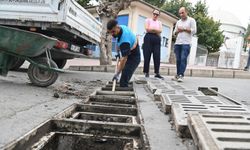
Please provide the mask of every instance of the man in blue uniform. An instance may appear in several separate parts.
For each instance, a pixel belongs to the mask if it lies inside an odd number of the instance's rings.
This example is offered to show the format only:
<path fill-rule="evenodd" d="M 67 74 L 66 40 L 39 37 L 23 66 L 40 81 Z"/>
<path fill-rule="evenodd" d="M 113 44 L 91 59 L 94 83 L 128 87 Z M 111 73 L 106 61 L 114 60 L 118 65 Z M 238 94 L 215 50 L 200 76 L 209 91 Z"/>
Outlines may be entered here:
<path fill-rule="evenodd" d="M 121 54 L 121 58 L 119 64 L 118 63 L 117 74 L 116 72 L 113 78 L 113 81 L 118 79 L 121 73 L 120 83 L 120 87 L 128 87 L 128 84 L 133 74 L 138 66 L 140 62 L 140 52 L 138 44 L 138 41 L 136 37 L 129 28 L 123 25 L 118 25 L 118 22 L 115 20 L 111 20 L 107 23 L 107 27 L 108 33 L 109 33 L 115 38 L 117 38 L 117 44 L 119 51 Z"/>

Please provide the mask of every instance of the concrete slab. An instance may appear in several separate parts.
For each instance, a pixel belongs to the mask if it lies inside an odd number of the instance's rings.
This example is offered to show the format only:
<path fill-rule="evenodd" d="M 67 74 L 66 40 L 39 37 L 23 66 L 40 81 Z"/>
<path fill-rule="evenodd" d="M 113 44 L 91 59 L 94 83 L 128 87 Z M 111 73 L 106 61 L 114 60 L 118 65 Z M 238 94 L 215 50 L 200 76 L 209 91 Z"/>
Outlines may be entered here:
<path fill-rule="evenodd" d="M 234 70 L 214 70 L 214 72 L 213 77 L 220 78 L 234 78 Z"/>
<path fill-rule="evenodd" d="M 80 66 L 71 66 L 70 65 L 69 70 L 76 71 L 80 71 Z"/>
<path fill-rule="evenodd" d="M 188 149 L 184 142 L 176 136 L 176 134 L 172 129 L 170 123 L 168 122 L 169 118 L 169 117 L 165 115 L 161 112 L 159 110 L 152 99 L 153 95 L 145 88 L 145 85 L 141 85 L 135 84 L 135 90 L 137 94 L 138 98 L 138 107 L 139 107 L 142 114 L 143 120 L 143 125 L 147 134 L 150 144 L 152 150 L 162 150 L 166 149 L 173 150 L 184 150 Z"/>
<path fill-rule="evenodd" d="M 169 70 L 169 74 L 168 75 L 170 76 L 174 76 L 178 73 L 177 72 L 176 68 L 174 68 L 170 67 Z"/>
<path fill-rule="evenodd" d="M 188 126 L 191 132 L 193 138 L 197 147 L 201 150 L 222 150 L 222 149 L 226 150 L 233 149 L 238 150 L 249 149 L 250 145 L 249 139 L 250 135 L 250 122 L 249 117 L 250 119 L 250 113 L 223 113 L 225 112 L 219 113 L 205 113 L 201 113 L 189 114 L 188 119 Z"/>
<path fill-rule="evenodd" d="M 216 106 L 216 105 L 197 104 L 173 104 L 172 106 L 171 113 L 172 111 L 172 116 L 176 130 L 179 135 L 179 136 L 184 137 L 190 138 L 191 136 L 190 132 L 188 128 L 187 119 L 188 114 L 195 112 L 236 112 L 234 113 L 240 112 L 245 113 L 249 111 L 246 107 L 246 106 L 225 105 Z"/>
<path fill-rule="evenodd" d="M 93 66 L 80 66 L 79 71 L 93 71 Z"/>
<path fill-rule="evenodd" d="M 234 78 L 248 79 L 250 79 L 250 72 L 246 71 L 235 71 L 234 74 Z"/>
<path fill-rule="evenodd" d="M 101 66 L 93 66 L 93 71 L 98 72 L 107 72 L 107 66 L 105 65 Z"/>
<path fill-rule="evenodd" d="M 192 69 L 191 74 L 192 77 L 213 77 L 214 70 L 213 72 L 213 70 L 199 69 Z"/>

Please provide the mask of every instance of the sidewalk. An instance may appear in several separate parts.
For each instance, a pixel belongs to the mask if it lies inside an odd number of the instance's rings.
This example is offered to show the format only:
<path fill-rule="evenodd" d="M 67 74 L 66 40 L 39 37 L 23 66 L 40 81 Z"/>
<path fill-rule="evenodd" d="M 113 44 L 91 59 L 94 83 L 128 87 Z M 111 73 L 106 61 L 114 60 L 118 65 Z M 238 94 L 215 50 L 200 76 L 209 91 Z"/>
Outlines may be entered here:
<path fill-rule="evenodd" d="M 185 76 L 198 77 L 206 77 L 227 78 L 239 78 L 250 79 L 250 73 L 242 70 L 230 69 L 222 69 L 214 67 L 194 66 L 188 66 L 186 72 L 185 71 Z M 78 59 L 68 60 L 68 61 L 65 67 L 67 69 L 77 71 L 84 71 L 105 72 L 114 72 L 115 66 L 115 61 L 112 62 L 112 65 L 108 66 L 100 66 L 99 63 L 99 59 L 98 59 L 76 58 Z M 172 76 L 176 75 L 176 66 L 173 64 L 169 64 L 161 63 L 161 66 L 160 71 L 162 75 Z M 143 62 L 141 62 L 137 70 L 136 71 L 137 74 L 143 74 Z M 150 69 L 150 73 L 153 74 L 153 64 L 151 64 Z"/>

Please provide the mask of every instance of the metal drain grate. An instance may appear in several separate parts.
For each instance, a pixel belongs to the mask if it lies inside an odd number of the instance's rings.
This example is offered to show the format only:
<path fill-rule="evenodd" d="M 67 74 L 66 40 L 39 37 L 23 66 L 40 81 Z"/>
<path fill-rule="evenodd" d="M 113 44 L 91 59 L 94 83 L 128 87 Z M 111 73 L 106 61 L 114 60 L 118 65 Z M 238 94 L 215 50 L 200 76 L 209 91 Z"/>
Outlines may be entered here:
<path fill-rule="evenodd" d="M 217 113 L 202 113 L 190 114 L 188 117 L 188 126 L 190 130 L 195 143 L 199 149 L 204 150 L 250 150 L 250 119 L 249 121 L 250 113 L 221 113 Z"/>
<path fill-rule="evenodd" d="M 169 86 L 171 86 L 171 87 L 177 90 L 185 90 L 187 88 L 182 87 L 184 86 L 178 85 L 173 85 L 175 84 Z"/>
<path fill-rule="evenodd" d="M 185 95 L 203 95 L 203 93 L 199 91 L 193 90 L 182 90 L 179 92 L 181 92 Z"/>
<path fill-rule="evenodd" d="M 170 113 L 171 111 L 171 107 L 173 103 L 186 103 L 191 104 L 193 103 L 187 96 L 183 95 L 174 95 L 162 94 L 160 98 L 162 104 L 163 110 L 166 113 Z"/>
<path fill-rule="evenodd" d="M 216 99 L 210 96 L 195 96 L 195 98 L 199 100 L 202 104 L 209 104 L 222 105 L 223 103 Z"/>
<path fill-rule="evenodd" d="M 50 120 L 34 129 L 21 138 L 6 146 L 5 149 L 27 149 L 40 150 L 44 149 L 81 150 L 99 150 L 122 149 L 131 149 L 136 150 L 143 149 L 147 150 L 149 148 L 145 132 L 143 128 L 140 124 L 142 119 L 140 114 L 138 112 L 136 101 L 137 100 L 136 95 L 133 90 L 132 83 L 129 88 L 117 88 L 118 91 L 114 92 L 111 91 L 111 82 L 108 82 L 106 86 L 97 91 L 89 97 L 88 101 L 83 103 L 75 104 L 65 110 Z"/>
<path fill-rule="evenodd" d="M 235 113 L 239 112 L 244 113 L 248 112 L 248 110 L 247 108 L 243 106 L 227 105 L 217 106 L 217 105 L 199 104 L 173 104 L 172 107 L 172 111 L 171 109 L 173 120 L 174 118 L 174 125 L 175 123 L 176 130 L 180 136 L 185 137 L 191 137 L 189 130 L 187 127 L 187 118 L 188 114 L 195 112 L 235 112 Z"/>

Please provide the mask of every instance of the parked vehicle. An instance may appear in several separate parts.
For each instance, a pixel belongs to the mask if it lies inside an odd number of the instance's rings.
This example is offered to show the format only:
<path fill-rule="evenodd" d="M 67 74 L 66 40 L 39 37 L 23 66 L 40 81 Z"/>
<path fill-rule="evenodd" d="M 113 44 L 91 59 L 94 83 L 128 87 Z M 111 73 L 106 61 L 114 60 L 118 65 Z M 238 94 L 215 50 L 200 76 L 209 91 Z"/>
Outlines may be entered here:
<path fill-rule="evenodd" d="M 44 35 L 58 39 L 59 41 L 57 46 L 51 49 L 51 54 L 52 58 L 55 62 L 59 68 L 63 68 L 66 63 L 67 59 L 72 59 L 78 57 L 84 57 L 84 46 L 91 44 L 99 44 L 101 37 L 101 23 L 94 18 L 89 12 L 82 7 L 74 0 L 0 0 L 0 25 L 17 28 L 28 31 L 40 33 Z M 12 69 L 17 69 L 23 64 L 24 60 L 20 58 L 16 58 L 16 61 L 12 65 Z M 45 56 L 45 53 L 42 54 Z"/>

